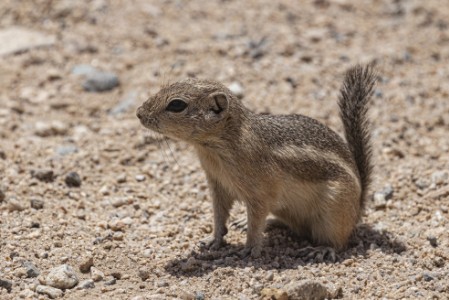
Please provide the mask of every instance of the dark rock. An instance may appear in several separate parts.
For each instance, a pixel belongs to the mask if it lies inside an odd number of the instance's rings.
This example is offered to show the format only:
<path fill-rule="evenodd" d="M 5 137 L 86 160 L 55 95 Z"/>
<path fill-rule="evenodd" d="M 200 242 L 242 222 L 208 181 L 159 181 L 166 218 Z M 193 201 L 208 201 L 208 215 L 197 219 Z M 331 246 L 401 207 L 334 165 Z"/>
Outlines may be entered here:
<path fill-rule="evenodd" d="M 5 200 L 6 196 L 2 188 L 0 186 L 0 203 L 4 201 Z"/>
<path fill-rule="evenodd" d="M 432 247 L 437 247 L 438 245 L 437 238 L 433 236 L 428 236 L 427 239 Z"/>
<path fill-rule="evenodd" d="M 9 292 L 11 292 L 12 286 L 12 282 L 8 280 L 4 279 L 1 279 L 0 277 L 0 288 L 4 288 L 5 289 Z"/>
<path fill-rule="evenodd" d="M 26 270 L 27 276 L 28 278 L 32 278 L 36 277 L 40 275 L 40 272 L 38 268 L 32 263 L 28 261 L 24 261 L 22 264 L 23 266 Z"/>
<path fill-rule="evenodd" d="M 391 199 L 394 193 L 394 190 L 392 186 L 390 185 L 386 185 L 388 186 L 385 186 L 383 190 L 381 192 L 384 196 L 386 200 L 387 200 Z"/>
<path fill-rule="evenodd" d="M 43 209 L 44 205 L 44 201 L 40 199 L 31 199 L 30 202 L 31 207 L 35 209 Z"/>
<path fill-rule="evenodd" d="M 55 176 L 53 170 L 32 170 L 31 172 L 31 176 L 43 182 L 50 182 L 54 181 Z"/>
<path fill-rule="evenodd" d="M 81 185 L 81 179 L 78 173 L 74 172 L 71 172 L 66 175 L 65 180 L 66 185 L 70 187 L 80 187 Z"/>
<path fill-rule="evenodd" d="M 434 277 L 427 273 L 424 273 L 423 276 L 424 281 L 428 282 L 433 280 L 434 278 Z"/>

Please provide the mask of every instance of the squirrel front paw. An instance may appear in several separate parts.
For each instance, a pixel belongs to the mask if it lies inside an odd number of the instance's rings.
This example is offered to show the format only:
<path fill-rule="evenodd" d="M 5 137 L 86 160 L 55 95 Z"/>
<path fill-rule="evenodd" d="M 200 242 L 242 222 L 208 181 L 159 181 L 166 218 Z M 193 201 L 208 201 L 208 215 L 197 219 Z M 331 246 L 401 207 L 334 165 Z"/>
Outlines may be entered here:
<path fill-rule="evenodd" d="M 247 246 L 242 250 L 240 252 L 240 257 L 243 258 L 249 257 L 253 258 L 257 258 L 261 257 L 261 253 L 262 247 L 258 245 L 256 246 Z"/>
<path fill-rule="evenodd" d="M 219 238 L 212 236 L 210 236 L 200 241 L 200 247 L 203 248 L 211 250 L 217 250 L 222 247 L 224 243 L 224 239 L 223 238 Z"/>

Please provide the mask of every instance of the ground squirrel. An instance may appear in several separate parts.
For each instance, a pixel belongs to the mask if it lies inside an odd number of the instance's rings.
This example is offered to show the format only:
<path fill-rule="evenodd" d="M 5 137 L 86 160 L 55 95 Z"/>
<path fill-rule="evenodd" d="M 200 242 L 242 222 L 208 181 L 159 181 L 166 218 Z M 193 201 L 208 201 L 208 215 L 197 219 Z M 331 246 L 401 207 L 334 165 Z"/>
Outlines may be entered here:
<path fill-rule="evenodd" d="M 247 210 L 247 238 L 245 251 L 255 257 L 261 254 L 263 232 L 267 216 L 271 213 L 298 234 L 309 237 L 316 243 L 333 247 L 338 250 L 344 248 L 362 213 L 372 170 L 371 160 L 370 132 L 367 117 L 368 103 L 374 88 L 376 76 L 371 66 L 355 66 L 346 73 L 339 98 L 340 115 L 343 123 L 346 143 L 338 134 L 316 120 L 302 115 L 270 115 L 253 113 L 223 85 L 215 81 L 190 79 L 164 86 L 158 93 L 151 97 L 138 108 L 137 116 L 145 127 L 169 137 L 185 141 L 194 146 L 205 171 L 213 200 L 214 220 L 214 232 L 208 244 L 213 250 L 220 247 L 227 232 L 226 223 L 234 200 L 243 201 Z"/>

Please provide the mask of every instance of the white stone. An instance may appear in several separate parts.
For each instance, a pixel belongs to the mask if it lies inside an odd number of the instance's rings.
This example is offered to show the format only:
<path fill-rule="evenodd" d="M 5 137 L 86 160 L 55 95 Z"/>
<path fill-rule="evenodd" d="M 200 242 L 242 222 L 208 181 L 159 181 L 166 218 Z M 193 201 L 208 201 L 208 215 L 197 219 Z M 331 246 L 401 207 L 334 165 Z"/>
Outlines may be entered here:
<path fill-rule="evenodd" d="M 47 276 L 40 280 L 42 284 L 48 285 L 60 289 L 68 289 L 72 288 L 77 285 L 79 281 L 76 274 L 74 270 L 71 266 L 65 264 L 58 267 L 51 269 Z"/>
<path fill-rule="evenodd" d="M 0 29 L 0 56 L 26 51 L 32 48 L 47 46 L 50 46 L 54 44 L 56 40 L 54 36 L 45 34 L 37 31 L 19 27 L 9 27 L 11 28 Z"/>
<path fill-rule="evenodd" d="M 43 294 L 49 296 L 49 298 L 53 299 L 58 298 L 63 296 L 63 293 L 61 289 L 56 288 L 48 286 L 42 285 L 37 285 L 36 288 L 36 292 L 40 294 Z"/>

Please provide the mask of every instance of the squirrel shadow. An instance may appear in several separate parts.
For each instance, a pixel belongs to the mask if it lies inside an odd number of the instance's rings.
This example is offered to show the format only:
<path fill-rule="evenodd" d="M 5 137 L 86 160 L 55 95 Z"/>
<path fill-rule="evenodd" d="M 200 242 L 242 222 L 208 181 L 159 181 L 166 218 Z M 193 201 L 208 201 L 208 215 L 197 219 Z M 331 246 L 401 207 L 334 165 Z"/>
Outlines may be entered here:
<path fill-rule="evenodd" d="M 379 249 L 386 254 L 400 254 L 406 250 L 405 244 L 395 238 L 390 232 L 377 230 L 367 224 L 359 224 L 354 232 L 345 250 L 337 252 L 327 247 L 315 246 L 305 239 L 294 234 L 287 228 L 267 228 L 265 235 L 265 242 L 261 257 L 256 259 L 249 257 L 241 257 L 240 252 L 244 249 L 244 245 L 227 244 L 215 252 L 204 249 L 195 250 L 190 253 L 188 257 L 170 260 L 165 266 L 165 270 L 173 276 L 200 277 L 217 269 L 226 267 L 239 268 L 252 267 L 267 270 L 278 270 L 295 269 L 302 266 L 324 263 L 329 264 L 338 264 L 349 258 L 361 256 L 365 257 L 370 249 Z"/>

